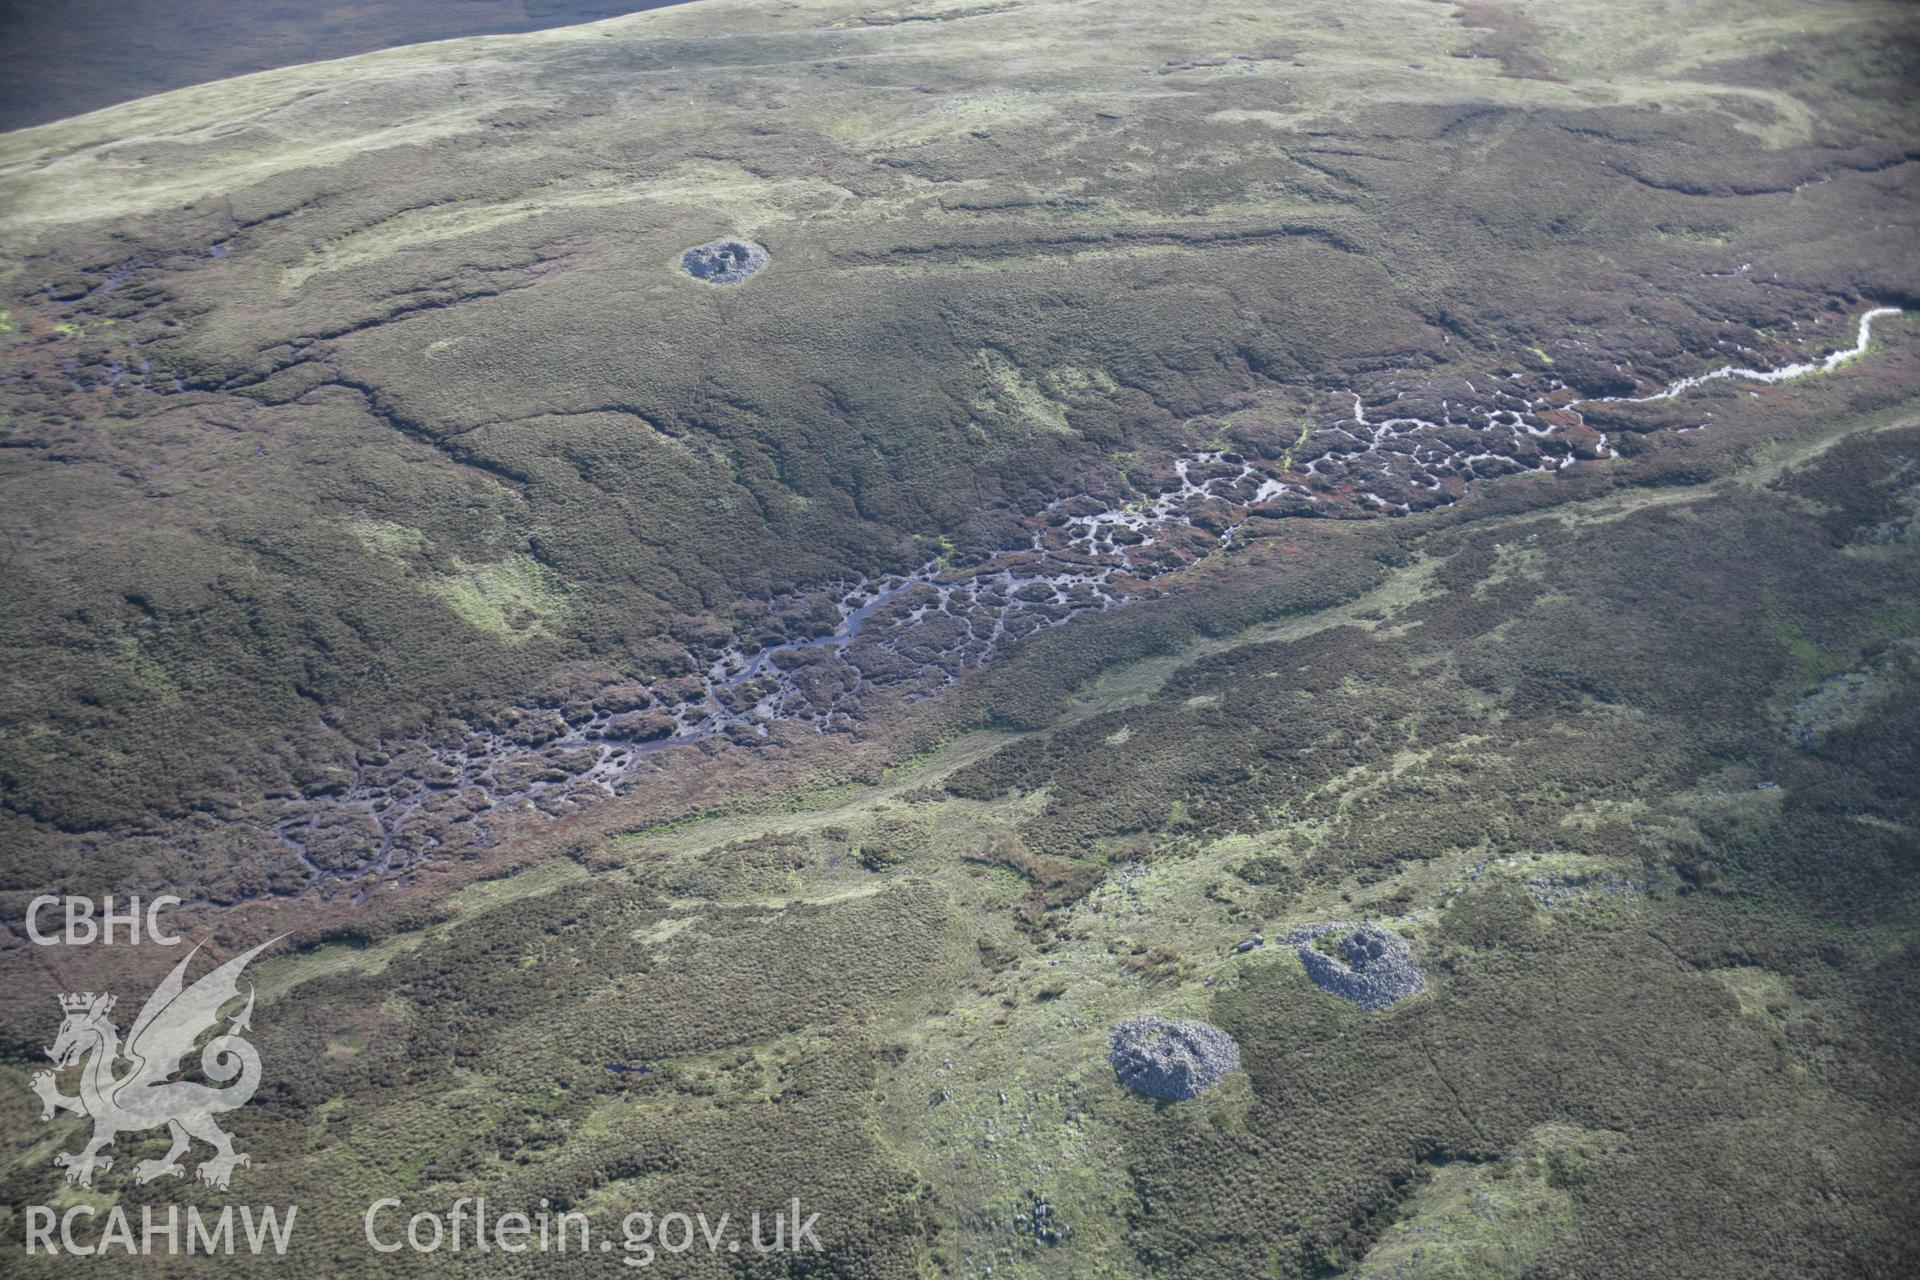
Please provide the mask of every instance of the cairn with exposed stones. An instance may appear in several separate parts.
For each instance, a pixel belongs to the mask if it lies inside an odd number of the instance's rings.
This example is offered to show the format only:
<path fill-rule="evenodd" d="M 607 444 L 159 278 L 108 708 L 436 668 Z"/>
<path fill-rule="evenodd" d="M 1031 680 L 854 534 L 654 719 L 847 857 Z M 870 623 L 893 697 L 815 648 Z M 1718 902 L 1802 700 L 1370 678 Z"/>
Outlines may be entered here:
<path fill-rule="evenodd" d="M 752 243 L 733 239 L 721 239 L 687 249 L 681 256 L 682 267 L 692 276 L 713 285 L 737 285 L 766 265 L 770 258 L 764 249 Z"/>
<path fill-rule="evenodd" d="M 1295 948 L 1310 979 L 1318 986 L 1368 1011 L 1379 1011 L 1421 991 L 1425 986 L 1425 975 L 1414 962 L 1408 944 L 1395 933 L 1372 923 L 1324 922 L 1295 930 L 1280 941 Z M 1312 944 L 1318 939 L 1334 932 L 1344 934 L 1337 943 L 1345 959 L 1331 955 Z"/>
<path fill-rule="evenodd" d="M 1109 1059 L 1121 1083 L 1137 1093 L 1163 1100 L 1187 1100 L 1218 1083 L 1227 1073 L 1239 1067 L 1239 1052 L 1236 1043 L 1226 1032 L 1207 1023 L 1145 1017 L 1126 1020 L 1112 1028 Z"/>

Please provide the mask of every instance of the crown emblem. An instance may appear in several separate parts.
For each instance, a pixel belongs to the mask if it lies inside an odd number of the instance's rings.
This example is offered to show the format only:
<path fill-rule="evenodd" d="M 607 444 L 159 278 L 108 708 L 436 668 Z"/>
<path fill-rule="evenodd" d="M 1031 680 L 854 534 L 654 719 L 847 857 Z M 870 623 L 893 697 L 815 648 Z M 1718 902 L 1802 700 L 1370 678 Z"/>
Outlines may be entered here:
<path fill-rule="evenodd" d="M 132 1170 L 134 1186 L 185 1174 L 180 1161 L 195 1139 L 212 1147 L 215 1153 L 197 1165 L 196 1178 L 215 1190 L 226 1191 L 235 1169 L 250 1164 L 250 1156 L 234 1149 L 233 1136 L 216 1125 L 213 1119 L 250 1101 L 262 1079 L 259 1054 L 244 1034 L 249 1028 L 255 992 L 247 985 L 245 1012 L 223 1018 L 219 1010 L 240 997 L 244 967 L 276 938 L 234 957 L 187 986 L 183 980 L 199 947 L 178 963 L 133 1020 L 124 1045 L 109 1016 L 116 999 L 107 992 L 55 992 L 65 1017 L 54 1044 L 45 1051 L 53 1066 L 32 1074 L 28 1086 L 40 1098 L 43 1122 L 66 1110 L 93 1122 L 92 1136 L 81 1150 L 56 1152 L 53 1162 L 74 1187 L 92 1187 L 95 1171 L 109 1169 L 115 1161 L 101 1152 L 120 1135 L 167 1127 L 174 1144 L 164 1157 L 139 1161 Z M 58 1074 L 77 1070 L 84 1084 L 77 1097 L 61 1093 Z M 206 1081 L 173 1079 L 195 1055 Z"/>

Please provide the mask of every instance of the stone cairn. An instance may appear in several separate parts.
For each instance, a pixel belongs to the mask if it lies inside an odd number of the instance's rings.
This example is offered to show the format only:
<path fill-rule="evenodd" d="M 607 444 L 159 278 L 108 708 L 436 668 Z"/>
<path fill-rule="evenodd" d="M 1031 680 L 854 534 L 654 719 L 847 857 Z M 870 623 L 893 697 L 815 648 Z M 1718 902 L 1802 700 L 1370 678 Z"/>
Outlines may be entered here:
<path fill-rule="evenodd" d="M 1111 1031 L 1109 1059 L 1121 1083 L 1137 1093 L 1163 1100 L 1187 1100 L 1218 1083 L 1227 1073 L 1239 1067 L 1239 1051 L 1233 1039 L 1223 1030 L 1203 1022 L 1142 1017 L 1123 1021 Z"/>
<path fill-rule="evenodd" d="M 1303 927 L 1280 940 L 1282 945 L 1294 946 L 1310 979 L 1322 988 L 1368 1011 L 1382 1010 L 1424 989 L 1425 975 L 1414 962 L 1408 944 L 1395 933 L 1370 923 L 1326 922 Z M 1343 933 L 1338 944 L 1346 960 L 1329 954 L 1312 944 L 1318 939 L 1332 933 Z"/>
<path fill-rule="evenodd" d="M 681 264 L 690 275 L 713 285 L 738 285 L 769 262 L 768 254 L 760 246 L 739 240 L 723 239 L 686 249 L 681 256 Z"/>

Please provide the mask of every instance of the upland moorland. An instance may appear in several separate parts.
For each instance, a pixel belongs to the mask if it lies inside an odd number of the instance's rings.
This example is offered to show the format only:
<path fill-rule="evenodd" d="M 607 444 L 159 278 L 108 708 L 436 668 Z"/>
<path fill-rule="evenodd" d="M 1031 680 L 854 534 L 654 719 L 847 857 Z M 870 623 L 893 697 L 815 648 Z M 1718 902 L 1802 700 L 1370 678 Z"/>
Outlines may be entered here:
<path fill-rule="evenodd" d="M 374 1198 L 577 1207 L 599 1222 L 658 1205 L 744 1212 L 801 1194 L 820 1215 L 820 1257 L 662 1256 L 660 1274 L 879 1277 L 1890 1277 L 1914 1273 L 1920 977 L 1920 232 L 1920 17 L 1902 3 L 1642 0 L 1141 3 L 1137 0 L 706 0 L 583 26 L 394 49 L 185 88 L 0 137 L 0 900 L 11 923 L 35 893 L 174 894 L 221 955 L 291 932 L 259 967 L 260 1092 L 244 1113 L 249 1201 L 301 1204 L 303 1251 L 270 1265 L 316 1276 L 443 1272 L 449 1259 L 367 1252 L 360 1215 Z M 155 982 L 177 956 L 37 949 L 0 936 L 0 1178 L 8 1206 L 43 1199 L 80 1119 L 41 1124 L 31 1090 L 65 990 Z M 1138 1017 L 1204 1023 L 1234 1044 L 1173 1101 L 1128 1093 L 1109 1061 L 1113 1028 Z M 67 1197 L 134 1206 L 226 1197 L 126 1176 L 153 1136 Z M 522 1275 L 512 1257 L 466 1255 L 462 1272 Z M 614 1264 L 546 1257 L 542 1275 Z"/>

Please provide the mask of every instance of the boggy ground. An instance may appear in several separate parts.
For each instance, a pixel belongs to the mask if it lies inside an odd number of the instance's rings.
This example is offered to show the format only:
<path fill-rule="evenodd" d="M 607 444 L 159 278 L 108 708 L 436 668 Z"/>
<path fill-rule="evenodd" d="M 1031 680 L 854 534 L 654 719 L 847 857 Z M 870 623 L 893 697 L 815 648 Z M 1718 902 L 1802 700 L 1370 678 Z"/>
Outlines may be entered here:
<path fill-rule="evenodd" d="M 831 587 L 942 562 L 963 573 L 1027 538 L 1051 501 L 1162 493 L 1180 458 L 1227 453 L 1299 477 L 1352 414 L 1445 421 L 1462 396 L 1628 396 L 1722 363 L 1778 364 L 1846 346 L 1865 307 L 1913 300 L 1904 12 L 1873 6 L 1645 12 L 1626 6 L 1209 7 L 1038 4 L 759 8 L 719 3 L 539 37 L 393 54 L 222 85 L 8 138 L 7 659 L 4 819 L 10 903 L 47 888 L 181 887 L 221 949 L 296 929 L 259 976 L 264 1088 L 240 1123 L 248 1200 L 302 1204 L 301 1272 L 332 1275 L 430 1265 L 367 1254 L 358 1215 L 377 1196 L 575 1204 L 609 1225 L 633 1207 L 762 1210 L 803 1193 L 842 1275 L 1638 1275 L 1896 1275 L 1913 1269 L 1913 796 L 1916 369 L 1911 318 L 1891 318 L 1860 361 L 1793 384 L 1712 383 L 1680 400 L 1537 420 L 1592 456 L 1469 485 L 1407 515 L 1364 518 L 1366 472 L 1153 581 L 1159 596 L 1034 634 L 929 700 L 872 698 L 843 735 L 800 724 L 658 752 L 646 786 L 325 896 L 271 816 L 350 788 L 395 745 L 600 695 L 698 678 L 707 654 L 819 634 L 835 623 Z M 6 1203 L 213 1200 L 197 1188 L 131 1186 L 136 1142 L 90 1192 L 56 1189 L 50 1156 L 74 1125 L 41 1126 L 25 1080 L 53 1033 L 56 989 L 135 990 L 157 959 L 9 950 Z M 1325 919 L 1381 921 L 1411 941 L 1427 991 L 1375 1015 L 1319 991 L 1287 951 L 1236 945 Z M 1244 1069 L 1192 1103 L 1159 1110 L 1112 1081 L 1106 1031 L 1133 1015 L 1207 1020 L 1237 1038 Z M 772 264 L 725 296 L 677 271 L 679 251 L 726 233 L 767 246 Z M 658 1270 L 726 1274 L 693 1254 Z"/>
<path fill-rule="evenodd" d="M 831 588 L 943 560 L 961 571 L 1021 544 L 1039 512 L 1065 495 L 1158 493 L 1177 459 L 1211 449 L 1263 459 L 1285 486 L 1275 513 L 1431 506 L 1479 475 L 1557 465 L 1640 431 L 1700 426 L 1676 405 L 1650 407 L 1627 429 L 1549 400 L 1630 394 L 1729 360 L 1766 366 L 1846 345 L 1860 310 L 1912 295 L 1906 11 L 1872 4 L 1831 7 L 1809 32 L 1797 7 L 1563 8 L 1490 29 L 1488 6 L 1212 5 L 1203 23 L 1151 5 L 759 6 L 710 2 L 540 35 L 413 48 L 195 88 L 1 139 L 7 537 L 2 821 L 27 886 L 82 860 L 103 884 L 133 885 L 146 865 L 218 902 L 299 891 L 332 868 L 387 864 L 387 836 L 348 820 L 327 855 L 281 837 L 283 809 L 354 789 L 419 741 L 458 742 L 617 688 L 664 713 L 742 636 L 764 645 L 831 626 Z M 772 265 L 720 292 L 679 271 L 678 254 L 725 233 L 766 245 Z M 1365 419 L 1424 418 L 1401 455 L 1354 449 L 1354 396 Z M 438 813 L 440 846 L 470 807 Z"/>
<path fill-rule="evenodd" d="M 331 940 L 289 951 L 262 967 L 256 1041 L 276 1071 L 236 1127 L 257 1154 L 245 1195 L 301 1203 L 305 1247 L 279 1268 L 329 1276 L 371 1270 L 358 1216 L 382 1194 L 442 1208 L 458 1195 L 579 1206 L 607 1231 L 634 1208 L 752 1212 L 800 1193 L 823 1214 L 825 1274 L 1006 1276 L 1641 1275 L 1651 1257 L 1698 1276 L 1901 1275 L 1920 1253 L 1903 1207 L 1914 1186 L 1914 798 L 1920 427 L 1911 327 L 1900 327 L 1862 364 L 1804 383 L 1720 395 L 1714 430 L 1668 437 L 1635 476 L 1594 468 L 1580 490 L 1546 476 L 1484 487 L 1429 518 L 1312 524 L 1313 547 L 1271 538 L 1193 570 L 1185 590 L 1052 631 L 953 694 L 1007 727 L 953 736 L 869 781 L 789 795 L 780 806 L 575 837 L 567 852 L 449 894 L 377 899 Z M 1202 1019 L 1235 1036 L 1243 1068 L 1196 1100 L 1163 1107 L 1125 1091 L 1106 1064 L 1108 1028 L 1134 1015 Z M 1238 946 L 1331 918 L 1381 922 L 1411 943 L 1426 990 L 1370 1014 L 1314 986 L 1289 948 Z M 24 1077 L 57 1012 L 45 996 L 16 1013 L 7 1200 L 43 1197 L 77 1125 L 38 1127 Z M 1807 741 L 1801 709 L 1847 672 L 1872 677 L 1844 716 Z M 214 1199 L 196 1188 L 136 1188 L 112 1171 L 81 1197 L 100 1205 Z M 733 1274 L 699 1253 L 660 1264 L 664 1274 Z M 224 917 L 225 932 L 282 927 L 257 908 Z M 458 1270 L 491 1274 L 498 1260 L 465 1255 Z M 430 1263 L 378 1258 L 382 1275 Z"/>
<path fill-rule="evenodd" d="M 1902 313 L 1884 306 L 1861 314 L 1854 342 L 1819 359 L 1760 370 L 1730 364 L 1640 395 L 1575 399 L 1556 379 L 1546 397 L 1497 392 L 1511 407 L 1481 410 L 1477 420 L 1445 398 L 1431 420 L 1417 416 L 1403 389 L 1376 423 L 1355 393 L 1353 414 L 1325 428 L 1302 427 L 1310 462 L 1210 451 L 1134 470 L 1123 493 L 1061 497 L 1008 533 L 1027 540 L 961 569 L 937 559 L 910 573 L 770 601 L 768 618 L 708 659 L 691 658 L 698 674 L 650 683 L 612 676 L 544 704 L 509 708 L 478 727 L 451 720 L 423 739 L 383 742 L 345 786 L 331 785 L 275 806 L 274 830 L 322 892 L 404 872 L 429 859 L 494 847 L 496 818 L 532 810 L 557 817 L 649 785 L 654 754 L 719 737 L 755 748 L 797 722 L 827 733 L 858 732 L 875 690 L 904 691 L 909 700 L 931 696 L 1041 630 L 1159 593 L 1151 581 L 1274 531 L 1259 524 L 1298 516 L 1396 516 L 1458 499 L 1472 483 L 1531 472 L 1559 472 L 1582 458 L 1618 460 L 1621 450 L 1585 421 L 1591 413 L 1636 432 L 1661 429 L 1658 416 L 1637 423 L 1620 412 L 1684 396 L 1723 377 L 1763 385 L 1837 367 L 1870 349 L 1873 323 Z M 1841 676 L 1833 687 L 1851 693 L 1858 677 Z M 1704 419 L 1682 431 L 1710 426 L 1713 411 L 1693 408 Z"/>

